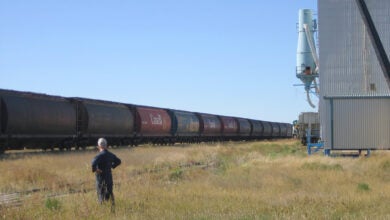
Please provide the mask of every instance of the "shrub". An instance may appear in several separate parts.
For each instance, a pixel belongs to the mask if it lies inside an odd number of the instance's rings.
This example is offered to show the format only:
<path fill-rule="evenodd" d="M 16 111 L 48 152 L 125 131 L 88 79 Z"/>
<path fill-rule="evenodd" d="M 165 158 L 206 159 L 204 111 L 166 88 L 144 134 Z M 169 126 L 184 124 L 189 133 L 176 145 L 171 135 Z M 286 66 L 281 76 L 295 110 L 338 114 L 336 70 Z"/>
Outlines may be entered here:
<path fill-rule="evenodd" d="M 369 191 L 370 189 L 368 184 L 366 183 L 359 183 L 358 186 L 358 190 L 361 191 Z"/>
<path fill-rule="evenodd" d="M 55 210 L 59 210 L 61 208 L 61 204 L 59 200 L 54 198 L 47 198 L 45 202 L 45 207 L 49 209 L 50 210 L 54 211 Z"/>
<path fill-rule="evenodd" d="M 176 180 L 182 179 L 183 175 L 183 170 L 179 168 L 175 169 L 169 176 L 169 180 L 174 181 L 178 181 Z"/>

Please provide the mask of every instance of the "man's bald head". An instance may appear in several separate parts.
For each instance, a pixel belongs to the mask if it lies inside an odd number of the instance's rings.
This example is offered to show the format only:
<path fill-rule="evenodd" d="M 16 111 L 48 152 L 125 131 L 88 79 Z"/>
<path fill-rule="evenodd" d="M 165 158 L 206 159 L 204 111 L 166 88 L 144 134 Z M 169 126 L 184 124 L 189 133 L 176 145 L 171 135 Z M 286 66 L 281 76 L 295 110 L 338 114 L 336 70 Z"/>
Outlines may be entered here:
<path fill-rule="evenodd" d="M 106 149 L 107 147 L 107 140 L 104 138 L 99 138 L 98 141 L 98 147 L 101 148 Z"/>

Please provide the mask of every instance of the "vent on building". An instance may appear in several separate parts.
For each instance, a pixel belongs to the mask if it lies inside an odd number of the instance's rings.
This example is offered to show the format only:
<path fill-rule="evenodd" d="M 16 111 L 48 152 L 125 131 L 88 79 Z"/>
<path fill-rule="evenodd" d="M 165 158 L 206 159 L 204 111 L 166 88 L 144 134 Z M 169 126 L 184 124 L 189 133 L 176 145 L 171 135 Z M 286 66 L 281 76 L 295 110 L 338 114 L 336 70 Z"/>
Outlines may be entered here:
<path fill-rule="evenodd" d="M 371 83 L 370 86 L 370 90 L 375 92 L 376 90 L 376 84 L 375 83 Z"/>

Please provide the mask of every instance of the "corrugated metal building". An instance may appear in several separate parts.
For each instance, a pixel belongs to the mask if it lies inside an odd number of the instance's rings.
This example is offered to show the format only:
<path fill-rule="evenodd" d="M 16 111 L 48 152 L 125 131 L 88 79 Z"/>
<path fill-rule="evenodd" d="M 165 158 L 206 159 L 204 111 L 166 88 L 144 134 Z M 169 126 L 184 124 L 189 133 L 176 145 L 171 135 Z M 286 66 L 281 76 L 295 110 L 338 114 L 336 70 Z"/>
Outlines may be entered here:
<path fill-rule="evenodd" d="M 319 27 L 320 73 L 320 115 L 322 134 L 326 149 L 390 149 L 390 92 L 387 75 L 383 61 L 389 59 L 390 49 L 390 0 L 318 0 Z M 378 56 L 378 41 L 383 47 L 385 56 Z M 371 26 L 367 22 L 367 14 L 372 18 Z M 377 38 L 373 39 L 373 26 L 377 33 Z M 366 7 L 366 11 L 362 10 L 362 2 Z"/>

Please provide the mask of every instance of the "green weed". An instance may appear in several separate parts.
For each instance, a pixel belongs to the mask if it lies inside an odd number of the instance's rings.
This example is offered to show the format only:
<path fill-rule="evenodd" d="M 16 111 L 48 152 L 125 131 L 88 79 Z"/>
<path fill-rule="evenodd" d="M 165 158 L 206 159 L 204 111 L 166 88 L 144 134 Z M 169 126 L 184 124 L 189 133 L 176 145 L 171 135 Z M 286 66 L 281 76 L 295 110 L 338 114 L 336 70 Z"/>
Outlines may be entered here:
<path fill-rule="evenodd" d="M 53 211 L 58 210 L 61 208 L 61 204 L 59 200 L 55 198 L 47 198 L 45 202 L 45 207 L 48 209 Z"/>
<path fill-rule="evenodd" d="M 366 183 L 359 183 L 357 187 L 358 190 L 361 191 L 370 191 L 370 188 L 368 184 Z"/>
<path fill-rule="evenodd" d="M 343 170 L 343 167 L 339 164 L 325 164 L 318 162 L 310 162 L 308 163 L 304 163 L 301 167 L 302 169 L 313 170 L 332 170 L 339 171 Z"/>
<path fill-rule="evenodd" d="M 170 181 L 177 181 L 181 179 L 182 179 L 184 171 L 182 169 L 178 168 L 174 170 L 172 170 L 174 171 L 170 173 L 169 178 Z"/>

